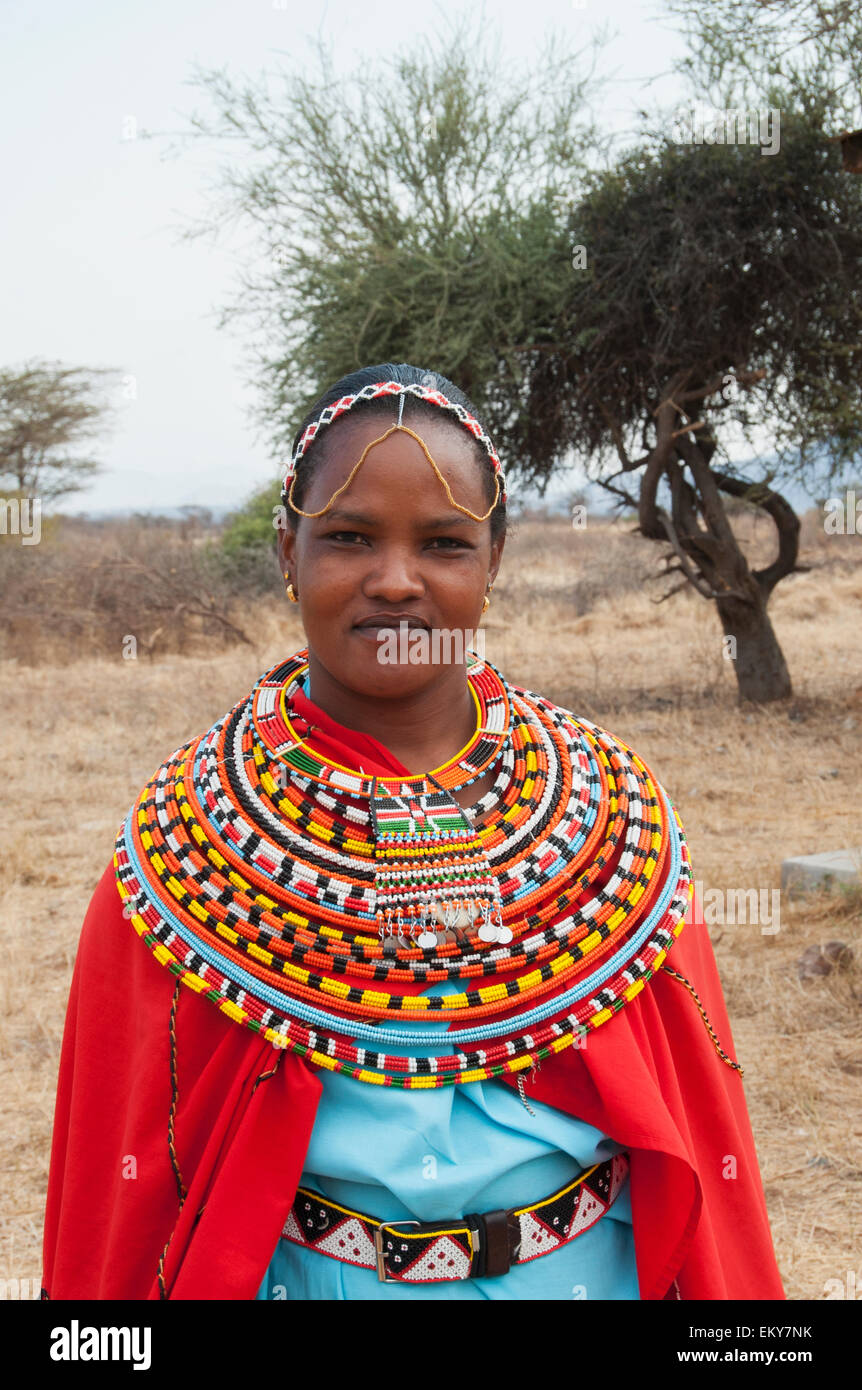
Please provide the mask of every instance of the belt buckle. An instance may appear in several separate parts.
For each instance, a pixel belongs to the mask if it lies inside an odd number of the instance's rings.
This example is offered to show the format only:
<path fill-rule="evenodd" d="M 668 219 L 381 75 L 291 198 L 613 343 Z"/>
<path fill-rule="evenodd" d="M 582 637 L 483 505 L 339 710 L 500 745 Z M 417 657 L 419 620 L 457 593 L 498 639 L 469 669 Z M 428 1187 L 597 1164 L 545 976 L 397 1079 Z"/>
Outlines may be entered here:
<path fill-rule="evenodd" d="M 383 1231 L 393 1229 L 398 1226 L 418 1226 L 422 1224 L 417 1220 L 405 1220 L 379 1222 L 374 1234 L 377 1268 L 377 1277 L 380 1282 L 400 1282 L 387 1274 L 383 1249 Z"/>

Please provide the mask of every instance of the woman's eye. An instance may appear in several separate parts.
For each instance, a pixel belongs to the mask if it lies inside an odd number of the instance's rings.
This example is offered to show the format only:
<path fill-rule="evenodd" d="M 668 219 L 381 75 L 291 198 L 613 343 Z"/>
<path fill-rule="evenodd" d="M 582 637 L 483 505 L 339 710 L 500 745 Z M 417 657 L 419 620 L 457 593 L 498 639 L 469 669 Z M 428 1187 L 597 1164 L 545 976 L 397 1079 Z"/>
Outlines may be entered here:
<path fill-rule="evenodd" d="M 325 539 L 352 544 L 368 542 L 368 537 L 363 533 L 341 530 L 335 532 L 325 533 Z M 429 543 L 429 547 L 450 550 L 469 548 L 461 537 L 447 537 L 434 537 Z"/>

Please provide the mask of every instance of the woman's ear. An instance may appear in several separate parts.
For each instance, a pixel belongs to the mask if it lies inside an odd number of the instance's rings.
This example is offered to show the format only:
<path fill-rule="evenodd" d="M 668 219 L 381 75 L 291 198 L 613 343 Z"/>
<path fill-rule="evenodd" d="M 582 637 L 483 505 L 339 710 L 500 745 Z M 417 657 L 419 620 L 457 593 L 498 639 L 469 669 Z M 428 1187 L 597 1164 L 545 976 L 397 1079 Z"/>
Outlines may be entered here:
<path fill-rule="evenodd" d="M 489 583 L 494 584 L 500 566 L 505 540 L 505 534 L 493 542 L 491 546 L 489 573 Z"/>
<path fill-rule="evenodd" d="M 286 522 L 278 531 L 278 555 L 280 567 L 283 575 L 287 570 L 295 577 L 295 554 L 296 534 Z"/>

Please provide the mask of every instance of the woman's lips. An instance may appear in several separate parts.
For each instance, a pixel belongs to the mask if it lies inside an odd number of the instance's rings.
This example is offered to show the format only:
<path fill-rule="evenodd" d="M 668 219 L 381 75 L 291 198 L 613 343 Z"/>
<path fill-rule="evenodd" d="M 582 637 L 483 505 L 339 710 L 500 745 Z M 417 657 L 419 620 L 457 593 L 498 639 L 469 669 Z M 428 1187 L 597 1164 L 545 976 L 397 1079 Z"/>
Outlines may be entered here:
<path fill-rule="evenodd" d="M 368 619 L 353 625 L 356 631 L 365 631 L 370 630 L 375 632 L 381 630 L 399 632 L 402 627 L 406 630 L 411 632 L 417 630 L 430 631 L 429 627 L 423 620 L 415 619 Z"/>
<path fill-rule="evenodd" d="M 398 639 L 403 628 L 405 639 L 408 640 L 412 633 L 419 631 L 430 632 L 430 628 L 421 621 L 414 619 L 382 619 L 366 620 L 361 624 L 356 624 L 352 627 L 351 631 L 367 642 L 377 645 L 393 635 Z"/>
<path fill-rule="evenodd" d="M 353 632 L 366 641 L 378 644 L 394 635 L 398 639 L 398 629 L 382 622 L 379 626 L 372 626 L 354 627 Z M 408 632 L 418 631 L 422 629 L 409 629 Z"/>

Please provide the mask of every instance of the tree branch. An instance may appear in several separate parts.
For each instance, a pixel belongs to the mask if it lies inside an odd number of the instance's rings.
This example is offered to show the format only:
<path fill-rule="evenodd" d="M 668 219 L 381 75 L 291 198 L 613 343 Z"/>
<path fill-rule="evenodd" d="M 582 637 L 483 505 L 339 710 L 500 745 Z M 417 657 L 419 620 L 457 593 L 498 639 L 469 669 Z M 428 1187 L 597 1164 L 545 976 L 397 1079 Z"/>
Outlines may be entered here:
<path fill-rule="evenodd" d="M 682 547 L 670 516 L 662 508 L 656 508 L 656 514 L 665 531 L 666 535 L 676 554 L 682 570 L 690 584 L 704 597 L 712 600 L 729 598 L 734 597 L 744 599 L 744 595 L 731 590 L 718 591 L 714 590 L 696 573 Z"/>
<path fill-rule="evenodd" d="M 727 474 L 717 472 L 712 475 L 720 489 L 732 496 L 744 498 L 770 515 L 777 529 L 779 546 L 778 555 L 773 563 L 763 569 L 752 572 L 764 595 L 768 596 L 780 580 L 796 570 L 799 550 L 800 521 L 794 510 L 784 497 L 763 483 L 750 483 Z"/>

